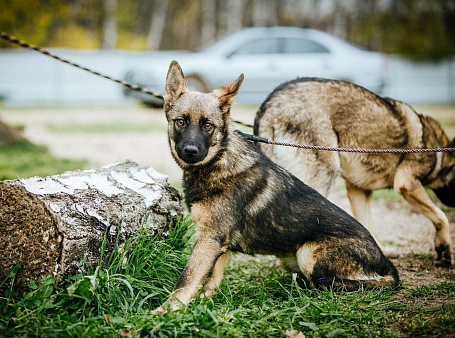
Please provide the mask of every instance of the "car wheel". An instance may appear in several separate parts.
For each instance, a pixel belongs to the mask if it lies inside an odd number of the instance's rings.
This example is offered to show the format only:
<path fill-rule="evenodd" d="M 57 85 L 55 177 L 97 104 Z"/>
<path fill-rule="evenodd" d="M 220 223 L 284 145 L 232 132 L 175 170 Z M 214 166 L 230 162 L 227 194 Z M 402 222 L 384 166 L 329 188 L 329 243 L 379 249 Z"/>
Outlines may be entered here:
<path fill-rule="evenodd" d="M 195 75 L 189 75 L 185 77 L 186 82 L 189 90 L 207 93 L 210 91 L 208 87 L 204 81 L 197 75 L 193 74 Z"/>

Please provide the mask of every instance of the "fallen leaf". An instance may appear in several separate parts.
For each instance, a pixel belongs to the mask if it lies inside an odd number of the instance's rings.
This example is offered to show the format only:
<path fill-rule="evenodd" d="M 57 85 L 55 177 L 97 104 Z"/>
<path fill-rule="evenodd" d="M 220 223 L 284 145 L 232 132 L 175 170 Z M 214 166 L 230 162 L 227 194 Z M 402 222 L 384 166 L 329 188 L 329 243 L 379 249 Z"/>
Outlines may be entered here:
<path fill-rule="evenodd" d="M 113 322 L 111 320 L 109 315 L 107 314 L 105 314 L 106 321 L 111 324 L 113 324 Z"/>
<path fill-rule="evenodd" d="M 301 331 L 293 330 L 287 330 L 286 333 L 289 337 L 296 338 L 306 338 L 306 337 Z"/>
<path fill-rule="evenodd" d="M 230 321 L 234 318 L 234 315 L 232 314 L 228 314 L 225 316 L 225 320 L 229 322 Z"/>

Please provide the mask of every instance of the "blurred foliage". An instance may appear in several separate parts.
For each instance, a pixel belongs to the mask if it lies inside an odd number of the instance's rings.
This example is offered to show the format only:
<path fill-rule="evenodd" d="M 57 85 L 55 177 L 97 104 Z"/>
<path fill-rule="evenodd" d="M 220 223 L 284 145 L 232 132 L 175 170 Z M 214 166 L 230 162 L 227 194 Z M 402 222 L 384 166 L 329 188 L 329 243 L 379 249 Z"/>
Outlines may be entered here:
<path fill-rule="evenodd" d="M 397 54 L 417 60 L 438 60 L 455 54 L 455 3 L 451 0 L 358 0 L 348 1 L 336 0 L 326 1 L 325 7 L 313 0 L 184 0 L 110 0 L 116 2 L 115 20 L 116 24 L 115 44 L 117 48 L 136 50 L 145 50 L 147 45 L 147 36 L 151 34 L 151 23 L 156 19 L 157 8 L 166 4 L 165 26 L 159 43 L 160 49 L 197 49 L 209 41 L 203 41 L 203 30 L 212 29 L 215 33 L 213 39 L 221 37 L 233 29 L 226 23 L 233 17 L 240 17 L 241 24 L 236 28 L 257 25 L 288 25 L 320 29 L 350 40 L 368 49 Z M 5 0 L 0 13 L 0 26 L 2 30 L 34 44 L 46 47 L 101 48 L 107 14 L 105 7 L 107 0 Z M 208 4 L 215 10 L 208 18 L 214 17 L 207 23 Z M 240 5 L 234 11 L 227 5 L 235 2 Z M 268 19 L 259 23 L 255 18 L 259 15 Z M 12 47 L 6 42 L 0 41 L 0 47 Z"/>
<path fill-rule="evenodd" d="M 58 28 L 59 23 L 67 19 L 69 9 L 68 5 L 65 1 L 53 0 L 4 0 L 0 12 L 0 26 L 2 30 L 23 39 L 27 39 L 37 44 L 41 44 L 48 45 L 50 41 L 50 33 Z M 1 42 L 1 47 L 12 47 L 5 42 Z"/>
<path fill-rule="evenodd" d="M 23 141 L 12 145 L 4 145 L 0 146 L 0 180 L 27 178 L 33 176 L 46 176 L 63 173 L 63 172 L 76 169 L 84 169 L 88 163 L 84 160 L 77 160 L 57 158 L 53 156 L 45 146 L 33 144 L 27 141 Z"/>
<path fill-rule="evenodd" d="M 139 35 L 131 32 L 125 31 L 120 31 L 117 38 L 117 48 L 125 49 L 130 50 L 144 50 L 146 45 L 146 36 L 142 35 Z"/>
<path fill-rule="evenodd" d="M 49 45 L 57 47 L 80 48 L 100 48 L 100 40 L 98 35 L 92 31 L 89 30 L 80 25 L 76 24 L 69 24 L 55 31 L 52 41 Z"/>
<path fill-rule="evenodd" d="M 373 12 L 367 13 L 359 18 L 359 24 L 354 26 L 351 31 L 351 39 L 361 45 L 363 45 L 371 49 L 379 49 L 387 53 L 394 53 L 417 60 L 438 60 L 450 55 L 454 55 L 454 44 L 451 40 L 444 22 L 445 9 L 440 5 L 440 1 L 436 1 L 426 0 L 422 1 L 408 0 L 392 1 L 392 6 L 385 10 L 380 12 Z"/>

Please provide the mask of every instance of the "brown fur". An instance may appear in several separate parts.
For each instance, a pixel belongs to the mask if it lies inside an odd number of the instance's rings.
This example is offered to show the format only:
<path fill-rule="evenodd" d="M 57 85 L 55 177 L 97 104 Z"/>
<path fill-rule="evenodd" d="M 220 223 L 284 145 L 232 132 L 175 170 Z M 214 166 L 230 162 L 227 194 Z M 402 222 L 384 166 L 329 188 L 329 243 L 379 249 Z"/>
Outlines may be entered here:
<path fill-rule="evenodd" d="M 439 124 L 430 117 L 417 114 L 410 106 L 402 102 L 377 96 L 363 88 L 347 82 L 317 79 L 299 79 L 279 86 L 265 101 L 256 115 L 255 124 L 255 134 L 272 140 L 332 147 L 363 148 L 426 148 L 449 147 L 450 142 Z M 454 200 L 455 158 L 451 153 L 382 154 L 338 153 L 293 149 L 277 146 L 261 145 L 261 149 L 272 159 L 325 196 L 329 193 L 339 173 L 344 178 L 354 215 L 374 235 L 375 229 L 371 216 L 370 203 L 372 191 L 383 188 L 392 188 L 401 194 L 404 198 L 432 221 L 436 230 L 435 245 L 439 260 L 444 266 L 453 264 L 449 231 L 449 225 L 446 215 L 430 200 L 423 187 L 435 189 L 436 193 L 450 203 Z"/>
<path fill-rule="evenodd" d="M 356 289 L 361 285 L 368 287 L 398 285 L 398 275 L 394 266 L 383 254 L 370 234 L 360 223 L 269 159 L 242 135 L 231 130 L 229 114 L 232 102 L 239 89 L 243 79 L 243 74 L 234 82 L 207 94 L 188 91 L 179 65 L 173 61 L 168 72 L 165 100 L 165 110 L 168 123 L 168 134 L 171 151 L 176 161 L 183 170 L 183 184 L 185 199 L 196 227 L 196 241 L 186 267 L 177 282 L 168 304 L 157 309 L 156 313 L 165 312 L 167 308 L 174 310 L 188 303 L 202 286 L 204 296 L 209 296 L 220 286 L 229 250 L 250 254 L 272 254 L 281 259 L 284 266 L 291 270 L 300 272 L 311 286 L 344 286 L 349 290 Z"/>

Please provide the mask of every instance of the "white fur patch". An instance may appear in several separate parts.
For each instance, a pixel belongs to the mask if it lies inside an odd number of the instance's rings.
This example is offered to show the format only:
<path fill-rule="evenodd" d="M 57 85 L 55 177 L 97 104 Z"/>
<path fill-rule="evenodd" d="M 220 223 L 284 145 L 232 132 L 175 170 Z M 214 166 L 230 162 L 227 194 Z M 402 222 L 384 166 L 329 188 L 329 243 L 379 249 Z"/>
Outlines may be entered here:
<path fill-rule="evenodd" d="M 304 276 L 308 278 L 310 280 L 311 278 L 316 260 L 313 255 L 314 251 L 317 247 L 316 245 L 312 244 L 304 244 L 298 249 L 296 254 L 298 265 L 300 269 Z"/>

